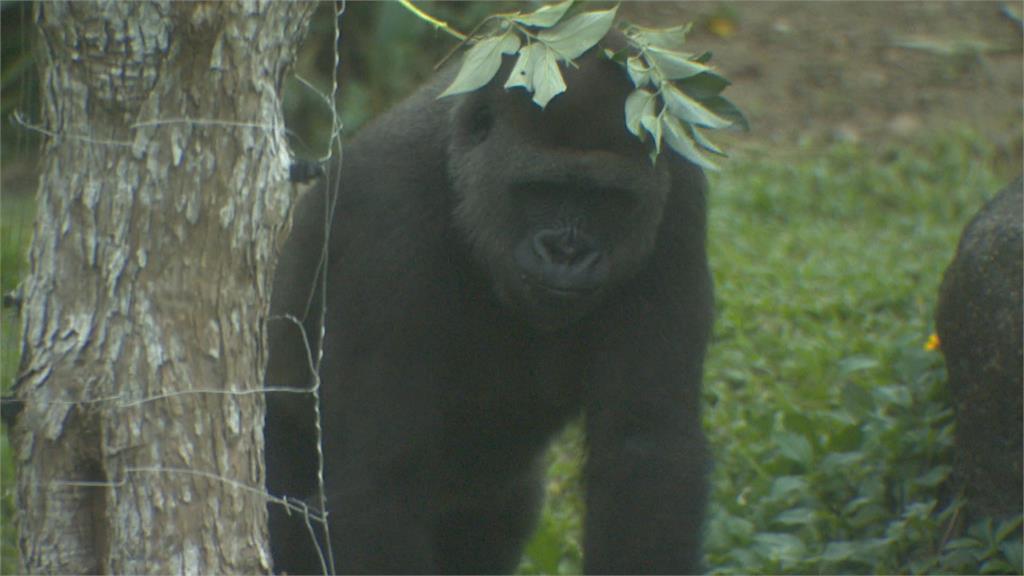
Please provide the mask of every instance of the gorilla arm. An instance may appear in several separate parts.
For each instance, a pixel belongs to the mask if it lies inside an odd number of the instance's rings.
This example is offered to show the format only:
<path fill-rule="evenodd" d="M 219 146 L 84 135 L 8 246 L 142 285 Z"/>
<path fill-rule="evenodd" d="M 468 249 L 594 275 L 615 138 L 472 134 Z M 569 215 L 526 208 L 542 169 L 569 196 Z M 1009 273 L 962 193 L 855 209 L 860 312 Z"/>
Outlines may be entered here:
<path fill-rule="evenodd" d="M 711 462 L 701 424 L 701 386 L 703 358 L 711 330 L 713 311 L 712 285 L 705 254 L 704 203 L 704 175 L 673 162 L 673 188 L 653 262 L 600 317 L 600 325 L 594 325 L 591 368 L 587 375 L 586 420 L 589 455 L 586 470 L 585 573 L 701 573 L 701 536 L 708 492 L 707 476 Z"/>

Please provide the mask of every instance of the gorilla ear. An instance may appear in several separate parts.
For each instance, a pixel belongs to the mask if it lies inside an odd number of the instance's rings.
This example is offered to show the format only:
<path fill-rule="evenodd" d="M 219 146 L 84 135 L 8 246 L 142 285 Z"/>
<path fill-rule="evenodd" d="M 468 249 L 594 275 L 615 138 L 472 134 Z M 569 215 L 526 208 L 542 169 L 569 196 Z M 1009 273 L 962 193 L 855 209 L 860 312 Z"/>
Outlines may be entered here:
<path fill-rule="evenodd" d="M 466 97 L 454 110 L 454 137 L 458 144 L 471 147 L 480 144 L 486 139 L 490 132 L 494 122 L 493 112 L 488 101 L 478 95 Z"/>

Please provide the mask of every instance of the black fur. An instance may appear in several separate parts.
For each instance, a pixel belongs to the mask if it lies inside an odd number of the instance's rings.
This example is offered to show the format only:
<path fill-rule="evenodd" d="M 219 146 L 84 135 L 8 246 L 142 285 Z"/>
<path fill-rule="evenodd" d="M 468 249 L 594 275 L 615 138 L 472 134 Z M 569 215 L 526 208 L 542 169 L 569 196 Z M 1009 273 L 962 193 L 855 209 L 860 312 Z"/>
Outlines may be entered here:
<path fill-rule="evenodd" d="M 289 181 L 296 183 L 307 183 L 320 177 L 324 176 L 324 168 L 319 162 L 315 161 L 300 159 L 295 159 L 289 167 Z"/>
<path fill-rule="evenodd" d="M 328 201 L 323 184 L 302 200 L 274 283 L 273 314 L 301 317 L 315 351 L 321 303 L 319 274 L 327 273 L 326 324 L 322 384 L 323 440 L 331 535 L 338 572 L 484 573 L 514 571 L 542 499 L 540 454 L 566 421 L 584 411 L 589 451 L 586 467 L 585 569 L 589 572 L 692 572 L 700 569 L 700 536 L 706 503 L 708 456 L 701 427 L 700 392 L 703 359 L 712 319 L 712 289 L 705 253 L 705 178 L 698 168 L 666 150 L 652 166 L 643 145 L 624 129 L 623 104 L 631 86 L 623 71 L 592 49 L 575 69 L 565 68 L 568 90 L 541 111 L 520 88 L 505 92 L 500 82 L 465 96 L 437 99 L 454 72 L 444 72 L 366 129 L 345 149 L 326 262 L 320 266 Z M 316 460 L 313 408 L 307 395 L 269 393 L 265 450 L 269 491 L 314 501 Z M 267 386 L 310 387 L 312 379 L 299 329 L 291 321 L 272 320 Z M 321 571 L 304 523 L 271 504 L 271 536 L 275 569 L 292 574 Z"/>

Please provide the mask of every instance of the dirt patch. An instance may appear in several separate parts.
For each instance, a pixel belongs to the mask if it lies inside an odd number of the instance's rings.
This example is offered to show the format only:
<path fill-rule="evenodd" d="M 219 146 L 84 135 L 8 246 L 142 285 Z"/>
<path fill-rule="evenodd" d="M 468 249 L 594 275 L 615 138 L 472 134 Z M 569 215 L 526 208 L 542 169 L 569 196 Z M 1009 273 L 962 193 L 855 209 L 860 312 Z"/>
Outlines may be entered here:
<path fill-rule="evenodd" d="M 1016 162 L 1016 171 L 1020 171 L 1024 88 L 1024 37 L 1019 18 L 1021 2 L 691 2 L 677 3 L 623 4 L 622 11 L 625 18 L 657 27 L 688 21 L 696 23 L 688 42 L 694 51 L 712 50 L 713 62 L 735 83 L 725 93 L 749 115 L 753 132 L 746 137 L 759 144 L 786 145 L 809 139 L 816 142 L 843 141 L 873 142 L 913 137 L 952 127 L 970 127 L 985 135 Z"/>

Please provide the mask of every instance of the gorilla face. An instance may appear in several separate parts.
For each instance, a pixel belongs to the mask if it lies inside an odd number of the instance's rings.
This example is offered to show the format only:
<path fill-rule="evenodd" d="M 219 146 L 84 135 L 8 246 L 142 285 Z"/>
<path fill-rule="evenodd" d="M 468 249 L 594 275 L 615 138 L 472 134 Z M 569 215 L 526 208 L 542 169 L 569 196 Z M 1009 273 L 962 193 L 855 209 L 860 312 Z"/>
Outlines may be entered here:
<path fill-rule="evenodd" d="M 495 245 L 474 245 L 478 260 L 487 263 L 493 286 L 500 300 L 538 328 L 558 329 L 586 315 L 611 289 L 625 281 L 644 263 L 653 246 L 653 236 L 631 221 L 635 220 L 651 222 L 651 218 L 636 218 L 644 199 L 635 190 L 604 186 L 601 182 L 542 180 L 505 186 L 507 221 L 515 223 Z"/>
<path fill-rule="evenodd" d="M 535 106 L 524 92 L 495 88 L 465 97 L 453 110 L 453 135 L 449 153 L 449 171 L 454 175 L 455 220 L 480 268 L 487 272 L 498 301 L 536 327 L 547 330 L 561 329 L 588 314 L 604 296 L 643 268 L 654 246 L 670 184 L 666 168 L 651 163 L 642 145 L 625 131 L 622 108 L 629 81 L 618 87 L 622 95 L 606 95 L 595 100 L 618 105 L 596 112 L 592 100 L 571 102 L 571 91 L 556 98 L 545 111 Z M 574 83 L 575 94 L 589 95 L 586 89 Z M 574 116 L 586 115 L 586 123 Z"/>

